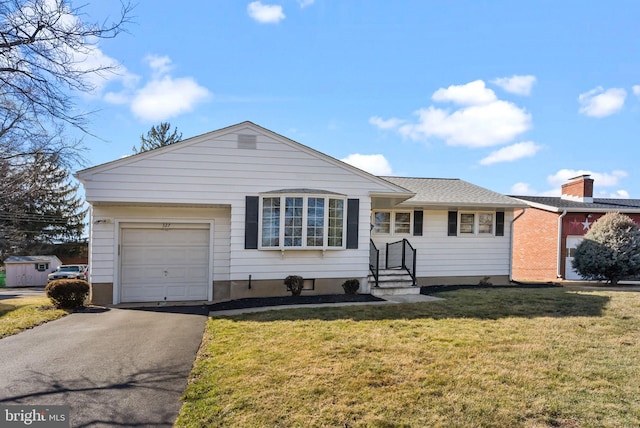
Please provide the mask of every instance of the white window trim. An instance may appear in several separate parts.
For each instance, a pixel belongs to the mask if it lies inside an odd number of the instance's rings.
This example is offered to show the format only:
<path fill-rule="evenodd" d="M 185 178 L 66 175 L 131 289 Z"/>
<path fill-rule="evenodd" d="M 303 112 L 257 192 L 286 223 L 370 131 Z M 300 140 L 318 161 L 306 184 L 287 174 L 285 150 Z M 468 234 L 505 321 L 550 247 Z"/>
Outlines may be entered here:
<path fill-rule="evenodd" d="M 374 227 L 372 229 L 372 235 L 379 236 L 412 236 L 413 232 L 413 225 L 414 221 L 413 216 L 414 214 L 412 210 L 373 210 L 371 213 L 371 223 Z M 390 213 L 390 229 L 389 233 L 375 231 L 375 214 L 379 212 Z M 395 219 L 397 213 L 404 213 L 409 214 L 409 232 L 405 233 L 395 233 Z"/>
<path fill-rule="evenodd" d="M 304 250 L 342 250 L 346 249 L 347 230 L 347 200 L 346 196 L 308 193 L 279 193 L 260 195 L 259 200 L 258 215 L 259 219 L 258 224 L 258 250 L 276 250 L 281 251 Z M 285 204 L 286 198 L 303 198 L 302 235 L 302 246 L 285 246 L 285 224 Z M 262 244 L 263 240 L 263 201 L 266 198 L 280 198 L 279 237 L 279 246 L 265 246 Z M 323 228 L 323 246 L 307 246 L 307 239 L 308 202 L 309 198 L 317 198 L 325 200 Z M 342 239 L 342 246 L 329 246 L 329 200 L 343 200 Z"/>
<path fill-rule="evenodd" d="M 458 211 L 458 222 L 457 226 L 458 228 L 457 232 L 460 237 L 496 237 L 496 211 Z M 465 233 L 461 232 L 461 219 L 463 214 L 474 214 L 474 220 L 473 233 Z M 479 230 L 480 222 L 479 224 L 481 214 L 492 214 L 492 233 L 480 233 Z"/>

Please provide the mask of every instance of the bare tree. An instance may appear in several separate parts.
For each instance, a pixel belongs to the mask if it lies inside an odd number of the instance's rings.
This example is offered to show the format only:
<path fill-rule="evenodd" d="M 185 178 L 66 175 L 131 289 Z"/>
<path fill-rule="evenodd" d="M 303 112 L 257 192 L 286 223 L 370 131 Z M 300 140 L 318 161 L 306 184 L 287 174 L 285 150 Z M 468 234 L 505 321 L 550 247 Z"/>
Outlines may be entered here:
<path fill-rule="evenodd" d="M 123 3 L 120 15 L 113 23 L 84 23 L 80 9 L 71 7 L 69 0 L 1 0 L 0 8 L 0 97 L 7 102 L 12 103 L 24 114 L 40 122 L 53 118 L 86 131 L 86 115 L 74 113 L 74 102 L 68 91 L 90 92 L 94 87 L 89 78 L 115 71 L 116 64 L 94 64 L 90 59 L 96 52 L 96 43 L 99 39 L 112 38 L 119 34 L 128 20 L 133 6 Z M 5 126 L 15 122 L 9 121 Z"/>
<path fill-rule="evenodd" d="M 154 125 L 147 133 L 147 135 L 141 135 L 141 144 L 139 150 L 135 145 L 132 151 L 136 154 L 178 142 L 182 139 L 182 133 L 178 134 L 177 126 L 171 133 L 171 124 L 167 122 L 163 122 L 158 125 Z"/>

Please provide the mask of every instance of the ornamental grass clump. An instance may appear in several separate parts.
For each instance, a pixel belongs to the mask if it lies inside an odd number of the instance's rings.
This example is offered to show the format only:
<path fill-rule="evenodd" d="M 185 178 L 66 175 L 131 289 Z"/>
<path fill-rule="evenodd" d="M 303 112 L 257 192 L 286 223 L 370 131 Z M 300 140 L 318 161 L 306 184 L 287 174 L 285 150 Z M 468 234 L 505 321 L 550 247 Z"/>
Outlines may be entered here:
<path fill-rule="evenodd" d="M 84 307 L 85 302 L 89 294 L 90 288 L 89 283 L 86 281 L 78 279 L 62 279 L 49 282 L 45 288 L 46 295 L 51 301 L 54 306 L 59 309 L 78 309 Z"/>
<path fill-rule="evenodd" d="M 285 278 L 284 282 L 287 288 L 287 290 L 291 292 L 292 296 L 298 296 L 301 294 L 304 284 L 304 280 L 301 276 L 295 275 L 290 275 Z"/>
<path fill-rule="evenodd" d="M 352 295 L 358 294 L 357 293 L 360 284 L 358 279 L 352 279 L 345 281 L 342 285 L 342 286 L 345 292 L 345 294 Z"/>

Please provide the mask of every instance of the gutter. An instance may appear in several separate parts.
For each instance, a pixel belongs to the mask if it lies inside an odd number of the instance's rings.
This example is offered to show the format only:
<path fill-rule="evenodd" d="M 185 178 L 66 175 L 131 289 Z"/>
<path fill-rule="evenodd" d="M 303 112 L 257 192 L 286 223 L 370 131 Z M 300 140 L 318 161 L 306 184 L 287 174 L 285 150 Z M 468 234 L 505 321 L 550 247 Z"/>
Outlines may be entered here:
<path fill-rule="evenodd" d="M 562 254 L 561 247 L 562 241 L 561 243 L 562 233 L 562 221 L 563 217 L 567 214 L 567 209 L 564 209 L 562 214 L 558 217 L 558 237 L 557 241 L 558 245 L 557 250 L 557 278 L 562 279 L 563 277 L 561 271 L 561 258 Z"/>
<path fill-rule="evenodd" d="M 515 221 L 525 214 L 527 207 L 524 207 L 521 213 L 510 221 L 510 231 L 509 254 L 510 254 L 509 261 L 509 282 L 513 281 L 512 271 L 513 261 L 513 243 L 514 235 L 513 230 Z"/>

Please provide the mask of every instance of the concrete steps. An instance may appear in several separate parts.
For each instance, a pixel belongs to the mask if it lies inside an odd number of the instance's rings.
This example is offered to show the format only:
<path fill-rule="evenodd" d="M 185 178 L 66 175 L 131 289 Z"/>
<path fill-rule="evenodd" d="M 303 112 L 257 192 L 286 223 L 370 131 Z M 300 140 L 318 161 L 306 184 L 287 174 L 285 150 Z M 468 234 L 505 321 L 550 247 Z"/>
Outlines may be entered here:
<path fill-rule="evenodd" d="M 413 280 L 409 274 L 404 270 L 390 269 L 379 270 L 378 288 L 375 285 L 375 280 L 372 275 L 369 275 L 368 279 L 370 286 L 371 294 L 378 297 L 384 296 L 397 295 L 420 294 L 420 286 L 413 286 Z"/>

